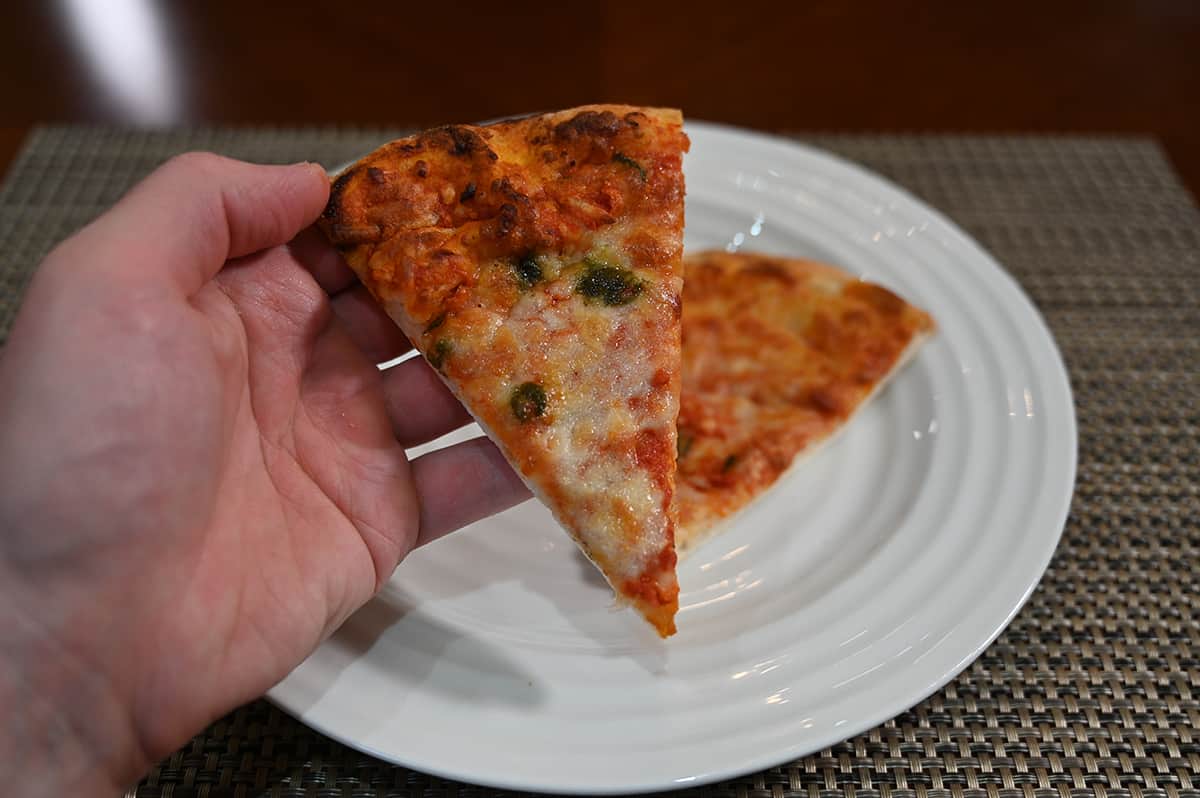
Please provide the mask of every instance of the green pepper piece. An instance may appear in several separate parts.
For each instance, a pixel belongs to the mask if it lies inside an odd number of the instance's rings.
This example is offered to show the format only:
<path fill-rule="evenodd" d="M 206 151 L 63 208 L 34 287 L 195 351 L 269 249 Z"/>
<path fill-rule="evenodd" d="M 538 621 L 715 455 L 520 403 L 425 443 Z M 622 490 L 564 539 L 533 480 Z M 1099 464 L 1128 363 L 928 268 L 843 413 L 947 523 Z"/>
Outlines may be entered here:
<path fill-rule="evenodd" d="M 445 311 L 430 320 L 422 332 L 427 334 L 439 328 L 445 322 L 447 315 Z"/>
<path fill-rule="evenodd" d="M 645 169 L 636 161 L 623 153 L 618 151 L 613 154 L 612 160 L 636 170 L 643 182 L 647 179 L 647 174 Z"/>
<path fill-rule="evenodd" d="M 430 364 L 436 369 L 441 370 L 446 359 L 453 352 L 453 344 L 447 339 L 443 338 L 438 340 L 429 351 L 427 358 Z"/>
<path fill-rule="evenodd" d="M 538 384 L 534 382 L 526 382 L 519 385 L 514 389 L 509 401 L 510 407 L 516 419 L 523 423 L 542 416 L 545 412 L 547 401 L 544 389 Z"/>
<path fill-rule="evenodd" d="M 530 254 L 523 257 L 514 263 L 514 269 L 518 281 L 523 288 L 529 288 L 543 279 L 543 271 L 535 255 Z"/>
<path fill-rule="evenodd" d="M 643 290 L 643 283 L 637 279 L 631 271 L 616 266 L 604 265 L 597 261 L 585 258 L 586 270 L 576 285 L 576 291 L 589 299 L 601 299 L 606 305 L 615 306 L 627 304 L 635 299 Z"/>

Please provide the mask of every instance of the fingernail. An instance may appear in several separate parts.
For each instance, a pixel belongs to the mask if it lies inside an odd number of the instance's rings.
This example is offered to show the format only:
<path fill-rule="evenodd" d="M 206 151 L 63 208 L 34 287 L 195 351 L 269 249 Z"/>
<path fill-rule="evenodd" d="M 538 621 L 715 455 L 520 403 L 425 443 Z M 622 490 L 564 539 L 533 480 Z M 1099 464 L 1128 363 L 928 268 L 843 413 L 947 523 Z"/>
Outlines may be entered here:
<path fill-rule="evenodd" d="M 328 172 L 321 164 L 310 161 L 302 161 L 290 164 L 290 168 L 306 168 L 311 171 L 320 175 L 324 178 L 328 178 Z"/>

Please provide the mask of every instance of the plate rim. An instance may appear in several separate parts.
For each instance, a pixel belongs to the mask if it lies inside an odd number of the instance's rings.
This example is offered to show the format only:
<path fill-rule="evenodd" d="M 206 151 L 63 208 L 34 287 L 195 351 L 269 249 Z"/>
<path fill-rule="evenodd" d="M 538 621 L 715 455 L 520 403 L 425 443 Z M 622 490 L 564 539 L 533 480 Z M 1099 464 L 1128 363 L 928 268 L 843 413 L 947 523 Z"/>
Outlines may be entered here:
<path fill-rule="evenodd" d="M 909 204 L 910 208 L 931 219 L 972 257 L 976 270 L 1002 282 L 1012 298 L 1034 322 L 1032 337 L 1055 368 L 1037 374 L 1063 396 L 1066 419 L 1065 442 L 1066 469 L 1062 492 L 1053 503 L 1053 526 L 1048 512 L 1042 523 L 1055 532 L 1036 537 L 1036 560 L 1032 557 L 1018 599 L 1006 610 L 1003 620 L 985 634 L 968 634 L 975 641 L 954 666 L 920 689 L 899 691 L 904 697 L 878 703 L 876 711 L 861 713 L 841 726 L 782 749 L 774 749 L 735 767 L 720 768 L 667 780 L 578 785 L 550 780 L 539 783 L 471 770 L 470 766 L 450 768 L 404 760 L 347 736 L 328 724 L 317 722 L 290 708 L 281 690 L 287 676 L 264 695 L 271 703 L 314 730 L 350 748 L 426 774 L 475 785 L 538 793 L 618 795 L 702 786 L 775 767 L 839 743 L 870 730 L 925 701 L 966 670 L 1004 632 L 1028 602 L 1044 576 L 1059 545 L 1068 519 L 1078 477 L 1078 422 L 1069 374 L 1060 347 L 1040 310 L 1013 275 L 996 258 L 948 216 L 896 182 L 845 157 L 799 139 L 718 122 L 686 118 L 684 132 L 702 131 L 803 153 L 806 157 L 825 162 L 869 185 L 874 183 Z"/>

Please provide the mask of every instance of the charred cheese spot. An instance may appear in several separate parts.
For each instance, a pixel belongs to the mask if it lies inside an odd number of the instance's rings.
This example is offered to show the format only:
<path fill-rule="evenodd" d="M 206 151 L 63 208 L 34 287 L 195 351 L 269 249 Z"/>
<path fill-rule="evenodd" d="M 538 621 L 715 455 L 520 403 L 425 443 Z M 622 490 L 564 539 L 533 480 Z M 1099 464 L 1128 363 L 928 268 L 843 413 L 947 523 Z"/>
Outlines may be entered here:
<path fill-rule="evenodd" d="M 451 154 L 461 157 L 466 157 L 479 152 L 492 153 L 482 138 L 476 131 L 466 126 L 450 125 L 442 129 L 445 133 L 449 140 L 449 150 Z"/>
<path fill-rule="evenodd" d="M 554 137 L 561 141 L 572 142 L 581 138 L 611 138 L 622 130 L 622 121 L 612 111 L 584 111 L 567 120 L 556 125 L 554 129 Z"/>
<path fill-rule="evenodd" d="M 509 203 L 505 203 L 500 206 L 499 212 L 493 221 L 490 231 L 491 235 L 497 238 L 506 238 L 517 227 L 519 216 L 516 205 Z"/>
<path fill-rule="evenodd" d="M 640 127 L 641 123 L 648 123 L 649 121 L 645 114 L 639 111 L 634 111 L 626 114 L 623 118 L 628 125 L 634 128 Z"/>
<path fill-rule="evenodd" d="M 338 176 L 331 185 L 329 198 L 321 217 L 328 220 L 335 220 L 342 214 L 343 210 L 344 193 L 358 171 L 358 167 L 352 167 Z"/>

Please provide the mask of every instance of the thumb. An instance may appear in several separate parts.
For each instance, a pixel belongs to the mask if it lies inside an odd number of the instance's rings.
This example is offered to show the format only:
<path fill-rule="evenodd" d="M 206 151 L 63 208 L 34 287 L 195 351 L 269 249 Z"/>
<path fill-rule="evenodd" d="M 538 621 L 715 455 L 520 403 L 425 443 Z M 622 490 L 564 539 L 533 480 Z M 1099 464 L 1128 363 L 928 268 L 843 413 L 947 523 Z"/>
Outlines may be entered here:
<path fill-rule="evenodd" d="M 198 290 L 219 271 L 227 260 L 285 243 L 314 221 L 327 203 L 329 179 L 320 165 L 305 163 L 288 166 L 255 165 L 207 153 L 189 153 L 175 157 L 153 172 L 110 209 L 67 244 L 79 248 L 77 262 L 86 263 L 88 268 L 105 269 L 112 278 L 125 274 L 141 282 L 161 278 L 173 283 L 188 296 Z"/>

